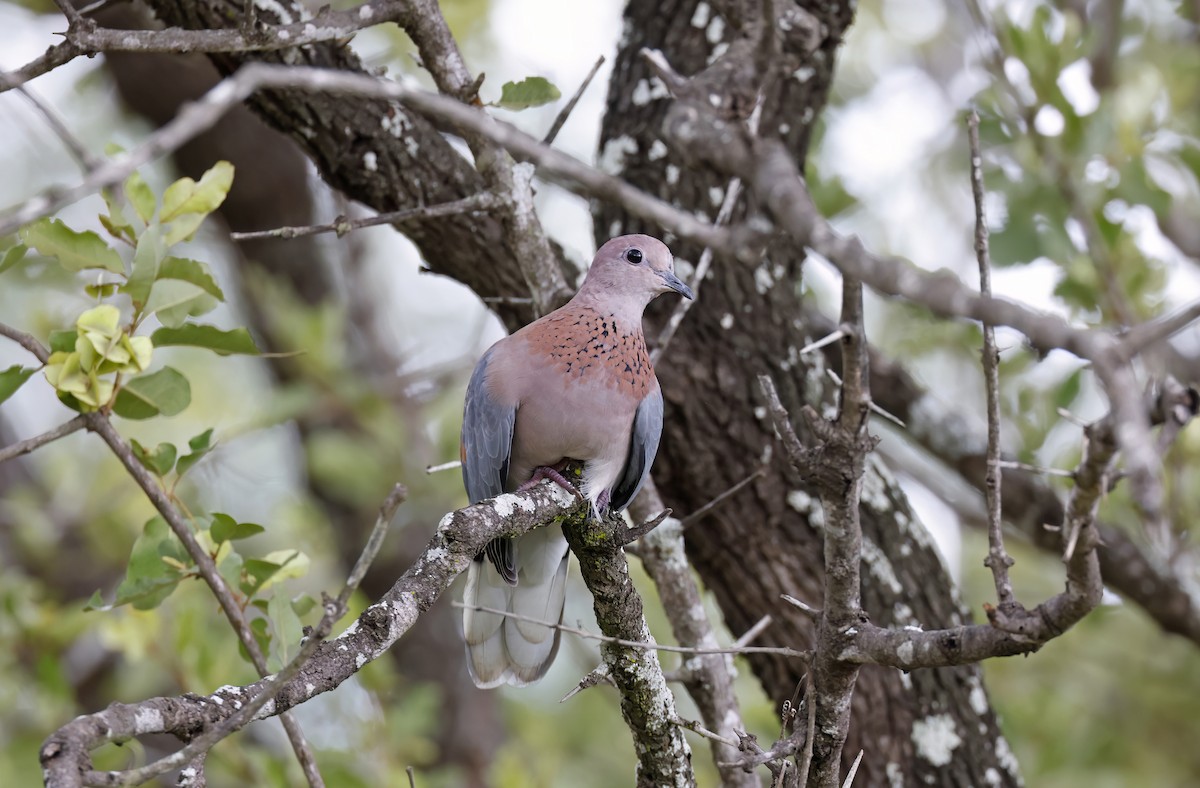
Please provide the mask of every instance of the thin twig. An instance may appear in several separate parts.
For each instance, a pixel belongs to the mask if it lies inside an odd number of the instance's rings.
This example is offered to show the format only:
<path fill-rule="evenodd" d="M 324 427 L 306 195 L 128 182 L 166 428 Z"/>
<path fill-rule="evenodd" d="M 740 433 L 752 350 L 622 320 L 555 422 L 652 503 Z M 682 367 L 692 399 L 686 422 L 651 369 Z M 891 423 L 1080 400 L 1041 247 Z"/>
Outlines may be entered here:
<path fill-rule="evenodd" d="M 800 600 L 788 594 L 780 594 L 782 599 L 800 610 L 811 619 L 815 621 L 819 621 L 822 613 L 820 609 L 815 608 Z"/>
<path fill-rule="evenodd" d="M 1130 328 L 1121 338 L 1116 352 L 1125 359 L 1132 359 L 1152 345 L 1177 333 L 1190 325 L 1200 318 L 1200 300 L 1194 302 L 1171 313 Z"/>
<path fill-rule="evenodd" d="M 33 92 L 23 86 L 18 86 L 17 91 L 30 102 L 42 116 L 51 129 L 85 171 L 89 171 L 97 166 L 101 160 L 91 154 L 78 138 L 69 130 L 63 120 L 54 109 Z M 69 2 L 64 4 L 73 9 Z"/>
<path fill-rule="evenodd" d="M 38 340 L 33 335 L 2 323 L 0 323 L 0 335 L 4 336 L 15 341 L 35 356 L 41 363 L 46 363 L 51 352 Z"/>
<path fill-rule="evenodd" d="M 80 415 L 46 432 L 28 439 L 23 440 L 0 449 L 0 463 L 7 461 L 31 452 L 45 445 L 82 429 L 86 426 L 86 420 L 84 416 Z"/>
<path fill-rule="evenodd" d="M 54 188 L 19 205 L 0 219 L 0 236 L 9 234 L 24 224 L 54 212 L 99 189 L 124 180 L 133 170 L 175 149 L 217 122 L 227 111 L 261 89 L 286 87 L 315 92 L 337 92 L 397 100 L 415 109 L 473 133 L 487 135 L 518 158 L 535 164 L 543 177 L 598 198 L 618 201 L 648 220 L 660 224 L 681 237 L 731 253 L 738 251 L 729 229 L 719 228 L 559 151 L 542 145 L 540 141 L 459 101 L 396 82 L 382 81 L 373 77 L 330 70 L 249 63 L 208 91 L 198 100 L 183 107 L 175 117 L 131 151 L 112 158 L 73 186 Z"/>
<path fill-rule="evenodd" d="M 302 669 L 346 611 L 349 599 L 360 583 L 379 550 L 394 514 L 407 495 L 405 486 L 397 484 L 384 503 L 370 535 L 338 598 L 326 601 L 324 615 L 313 632 L 309 634 L 297 654 L 284 669 L 270 677 L 261 691 L 235 712 L 190 741 L 183 749 L 149 764 L 132 770 L 102 773 L 103 785 L 138 785 L 166 772 L 180 767 L 209 750 L 220 741 L 253 720 L 260 709 L 277 695 L 280 690 Z"/>
<path fill-rule="evenodd" d="M 431 474 L 460 468 L 462 464 L 461 460 L 455 460 L 434 465 L 426 466 L 426 473 Z"/>
<path fill-rule="evenodd" d="M 753 472 L 690 514 L 681 519 L 681 527 L 685 529 L 698 521 L 763 474 L 766 468 L 761 466 Z"/>
<path fill-rule="evenodd" d="M 743 648 L 747 646 L 769 627 L 773 620 L 772 615 L 766 614 L 757 622 L 732 643 L 734 648 Z"/>
<path fill-rule="evenodd" d="M 865 750 L 860 749 L 860 750 L 853 763 L 841 788 L 851 788 L 854 778 L 861 763 Z"/>
<path fill-rule="evenodd" d="M 801 757 L 799 765 L 800 769 L 800 775 L 799 786 L 808 786 L 808 777 L 812 763 L 815 734 L 816 702 L 816 696 L 812 671 L 806 673 L 805 703 L 807 714 L 805 745 Z"/>
<path fill-rule="evenodd" d="M 898 417 L 885 410 L 874 402 L 872 401 L 868 403 L 869 410 L 874 413 L 883 417 L 902 429 L 907 429 L 905 423 Z M 838 386 L 842 386 L 842 378 L 835 372 L 831 369 L 825 369 L 826 375 Z"/>
<path fill-rule="evenodd" d="M 458 602 L 452 602 L 453 607 L 498 615 L 516 620 L 535 624 L 584 638 L 625 647 L 690 655 L 763 653 L 803 659 L 809 658 L 809 652 L 783 647 L 756 647 L 752 646 L 738 647 L 695 648 L 621 639 L 554 622 L 539 619 L 485 606 L 473 606 Z"/>
<path fill-rule="evenodd" d="M 1018 461 L 1000 459 L 995 462 L 996 467 L 1004 469 L 1022 470 L 1027 472 L 1066 478 L 1073 478 L 1075 472 L 1070 470 L 1037 465 Z"/>
<path fill-rule="evenodd" d="M 245 614 L 209 553 L 200 545 L 187 522 L 149 472 L 136 458 L 130 446 L 118 433 L 104 412 L 85 413 L 87 428 L 102 438 L 157 509 L 196 565 L 197 570 L 213 593 L 259 674 L 264 677 L 269 674 L 266 658 L 253 634 Z M 323 785 L 310 747 L 291 713 L 287 712 L 280 717 L 290 741 L 310 783 L 314 787 Z"/>
<path fill-rule="evenodd" d="M 673 312 L 656 339 L 651 355 L 651 362 L 656 365 L 674 336 L 686 315 L 694 304 L 709 270 L 713 256 L 713 249 L 706 245 L 702 252 L 692 277 L 691 287 L 695 296 L 691 299 L 679 299 Z M 714 221 L 714 227 L 721 227 L 729 222 L 742 189 L 742 179 L 734 176 L 730 180 L 721 206 Z M 755 107 L 747 121 L 747 127 L 752 135 L 756 135 L 763 104 L 763 98 L 761 92 Z"/>
<path fill-rule="evenodd" d="M 597 667 L 593 669 L 580 680 L 577 685 L 573 688 L 560 699 L 559 703 L 563 703 L 584 690 L 602 683 L 606 683 L 613 684 L 609 667 L 607 663 L 602 661 Z"/>
<path fill-rule="evenodd" d="M 1005 550 L 1002 528 L 1001 491 L 1003 477 L 1000 458 L 999 353 L 996 346 L 994 326 L 985 321 L 983 325 L 983 339 L 982 362 L 985 380 L 988 429 L 985 486 L 989 549 L 984 564 L 991 569 L 999 605 L 1003 609 L 1011 607 L 1015 600 L 1008 569 L 1015 563 Z M 975 211 L 974 245 L 979 269 L 981 295 L 991 297 L 988 233 L 984 202 L 985 198 L 979 137 L 979 115 L 973 108 L 967 119 L 970 154 L 970 174 Z"/>
<path fill-rule="evenodd" d="M 841 339 L 845 336 L 844 332 L 840 329 L 832 332 L 824 337 L 813 342 L 807 345 L 798 351 L 798 355 L 803 355 L 826 346 Z"/>
<path fill-rule="evenodd" d="M 543 141 L 544 145 L 551 145 L 593 79 L 606 60 L 605 56 L 600 55 L 573 96 L 558 114 Z"/>
<path fill-rule="evenodd" d="M 703 737 L 723 744 L 734 749 L 738 748 L 738 742 L 713 732 L 703 727 L 702 723 L 676 716 L 674 720 L 675 724 L 681 727 L 691 731 Z"/>
<path fill-rule="evenodd" d="M 341 237 L 352 231 L 372 226 L 400 224 L 411 221 L 489 210 L 499 203 L 492 192 L 482 192 L 459 200 L 422 207 L 395 211 L 352 220 L 340 217 L 329 223 L 317 225 L 281 227 L 269 230 L 230 233 L 230 238 L 235 241 L 244 241 L 271 238 L 291 239 L 332 232 Z"/>

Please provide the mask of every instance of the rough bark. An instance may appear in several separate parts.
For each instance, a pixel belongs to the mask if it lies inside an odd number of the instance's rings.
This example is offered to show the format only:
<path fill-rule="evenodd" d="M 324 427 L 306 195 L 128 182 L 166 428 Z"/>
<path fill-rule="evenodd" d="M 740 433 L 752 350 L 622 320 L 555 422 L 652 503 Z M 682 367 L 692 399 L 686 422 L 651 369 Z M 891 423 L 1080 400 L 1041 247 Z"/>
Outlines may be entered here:
<path fill-rule="evenodd" d="M 826 386 L 819 358 L 797 356 L 809 335 L 801 321 L 801 253 L 777 246 L 756 268 L 717 261 L 701 294 L 658 367 L 666 402 L 666 426 L 654 476 L 667 504 L 685 515 L 742 478 L 775 450 L 775 437 L 764 415 L 754 381 L 757 373 L 772 375 L 789 410 L 824 399 Z M 872 665 L 859 674 L 846 760 L 866 750 L 858 779 L 868 785 L 896 783 L 956 786 L 1020 783 L 975 667 L 901 673 Z M 741 631 L 769 612 L 776 620 L 762 642 L 805 648 L 814 643 L 812 621 L 779 601 L 783 592 L 820 605 L 822 514 L 811 489 L 783 462 L 775 461 L 762 477 L 688 531 L 688 553 L 707 586 L 714 592 L 731 631 Z M 678 72 L 689 76 L 705 68 L 714 43 L 728 39 L 733 23 L 716 24 L 711 6 L 690 0 L 662 4 L 634 1 L 626 9 L 626 24 L 610 90 L 600 147 L 633 184 L 713 217 L 726 179 L 688 164 L 678 152 L 665 153 L 658 135 L 669 99 L 646 100 L 651 73 L 637 52 L 643 47 L 659 48 Z M 863 497 L 864 608 L 878 625 L 953 626 L 966 617 L 933 544 L 886 470 L 874 462 L 867 477 Z M 787 80 L 768 94 L 760 133 L 783 138 L 800 161 L 804 157 L 813 121 L 824 107 L 837 46 L 852 17 L 849 4 L 803 4 L 825 27 L 821 43 Z M 792 696 L 803 667 L 772 656 L 752 656 L 749 661 L 770 697 L 781 703 Z M 625 232 L 659 232 L 604 204 L 595 213 L 598 238 Z M 954 744 L 947 759 L 925 743 L 930 730 L 950 730 Z M 672 249 L 684 260 L 697 260 L 700 250 L 677 243 Z"/>
<path fill-rule="evenodd" d="M 452 201 L 478 193 L 485 188 L 484 179 L 425 118 L 388 101 L 289 90 L 259 92 L 248 104 L 263 120 L 293 140 L 309 156 L 327 183 L 352 198 L 382 212 Z M 404 230 L 435 271 L 470 284 L 481 297 L 523 296 L 529 292 L 515 253 L 499 219 L 487 214 L 467 214 L 406 223 Z M 335 41 L 290 50 L 212 55 L 210 60 L 225 74 L 248 62 L 301 65 L 367 73 L 351 49 Z M 237 26 L 245 5 L 239 0 L 206 0 L 200 3 L 177 0 L 146 0 L 157 16 L 169 24 L 191 29 L 217 29 Z M 529 322 L 533 313 L 529 305 L 501 303 L 495 309 L 511 328 Z M 289 22 L 301 15 L 296 5 L 286 2 L 271 5 L 288 17 L 277 21 Z M 269 19 L 271 14 L 259 8 L 259 19 Z"/>

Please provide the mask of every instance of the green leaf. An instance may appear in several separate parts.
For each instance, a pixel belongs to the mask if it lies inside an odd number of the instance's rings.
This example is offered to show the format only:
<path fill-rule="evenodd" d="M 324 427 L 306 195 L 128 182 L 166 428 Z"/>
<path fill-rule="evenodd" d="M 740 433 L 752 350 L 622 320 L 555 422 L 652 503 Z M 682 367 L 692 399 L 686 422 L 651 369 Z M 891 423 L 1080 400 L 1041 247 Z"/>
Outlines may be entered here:
<path fill-rule="evenodd" d="M 211 440 L 214 429 L 210 428 L 205 431 L 195 436 L 189 440 L 189 448 L 195 452 L 202 451 L 208 451 L 212 448 Z"/>
<path fill-rule="evenodd" d="M 6 251 L 0 261 L 0 274 L 14 266 L 24 258 L 28 248 L 25 244 L 17 244 Z"/>
<path fill-rule="evenodd" d="M 492 105 L 500 108 L 516 111 L 539 106 L 558 100 L 561 96 L 559 89 L 543 77 L 529 77 L 518 83 L 510 82 L 504 83 L 500 100 Z"/>
<path fill-rule="evenodd" d="M 18 365 L 14 365 L 0 372 L 0 403 L 12 396 L 37 370 L 32 368 L 25 368 Z"/>
<path fill-rule="evenodd" d="M 209 312 L 217 306 L 218 300 L 197 286 L 183 280 L 159 278 L 154 284 L 149 297 L 144 306 L 146 312 L 155 313 L 163 324 L 169 327 L 180 327 L 189 316 L 196 316 Z"/>
<path fill-rule="evenodd" d="M 186 258 L 168 257 L 163 260 L 157 279 L 172 279 L 188 282 L 198 287 L 218 300 L 223 302 L 225 297 L 212 274 L 210 268 L 204 263 Z"/>
<path fill-rule="evenodd" d="M 203 213 L 188 213 L 165 225 L 165 242 L 169 245 L 173 245 L 185 240 L 190 240 L 194 235 L 207 216 Z"/>
<path fill-rule="evenodd" d="M 228 193 L 233 181 L 234 169 L 233 165 L 226 161 L 219 161 L 203 175 L 199 182 L 185 177 L 170 185 L 164 193 L 162 209 L 160 216 L 161 221 L 167 222 L 185 214 L 196 214 L 207 215 L 221 205 Z"/>
<path fill-rule="evenodd" d="M 118 286 L 115 282 L 95 285 L 86 285 L 84 289 L 89 296 L 99 299 L 106 298 L 114 294 L 118 290 Z"/>
<path fill-rule="evenodd" d="M 155 225 L 147 228 L 138 239 L 133 261 L 132 272 L 127 282 L 121 289 L 130 296 L 136 308 L 141 308 L 146 302 L 154 282 L 159 275 L 160 267 L 166 252 L 166 246 L 163 240 L 161 227 Z"/>
<path fill-rule="evenodd" d="M 250 627 L 261 652 L 265 654 L 269 653 L 271 639 L 271 635 L 268 628 L 268 621 L 263 618 L 256 618 L 250 622 Z M 239 653 L 247 662 L 251 662 L 250 656 L 245 647 L 245 645 L 239 642 Z"/>
<path fill-rule="evenodd" d="M 176 467 L 177 474 L 182 476 L 211 450 L 211 438 L 214 430 L 211 428 L 193 438 L 188 442 L 192 452 L 180 458 Z"/>
<path fill-rule="evenodd" d="M 272 668 L 277 670 L 289 662 L 297 648 L 296 643 L 300 640 L 302 629 L 302 624 L 292 608 L 288 597 L 277 588 L 269 601 L 267 613 L 275 633 L 275 641 L 276 647 L 274 656 L 280 663 Z"/>
<path fill-rule="evenodd" d="M 263 526 L 253 523 L 239 523 L 231 516 L 221 513 L 212 514 L 213 521 L 210 530 L 211 538 L 217 543 L 248 538 L 264 532 L 266 530 Z"/>
<path fill-rule="evenodd" d="M 68 330 L 57 330 L 50 332 L 49 339 L 50 348 L 52 352 L 70 352 L 74 351 L 78 337 L 78 332 L 74 329 Z"/>
<path fill-rule="evenodd" d="M 312 596 L 307 593 L 302 593 L 291 599 L 291 606 L 294 613 L 299 617 L 303 617 L 313 610 L 317 605 L 316 601 Z"/>
<path fill-rule="evenodd" d="M 93 231 L 78 232 L 66 226 L 61 220 L 44 218 L 25 226 L 19 233 L 22 241 L 44 255 L 56 258 L 70 272 L 99 268 L 117 274 L 124 274 L 124 265 L 119 255 Z"/>
<path fill-rule="evenodd" d="M 1082 380 L 1083 369 L 1079 369 L 1074 372 L 1059 386 L 1054 399 L 1056 408 L 1061 409 L 1067 409 L 1071 407 L 1080 392 Z"/>
<path fill-rule="evenodd" d="M 211 325 L 186 323 L 178 328 L 163 327 L 152 333 L 151 340 L 156 347 L 171 346 L 191 346 L 209 349 L 220 355 L 238 354 L 257 355 L 261 353 L 247 329 L 241 328 L 225 331 Z"/>
<path fill-rule="evenodd" d="M 110 610 L 112 606 L 105 603 L 99 590 L 95 590 L 89 598 L 83 609 L 85 612 Z"/>
<path fill-rule="evenodd" d="M 242 591 L 248 596 L 253 596 L 277 582 L 291 578 L 300 577 L 307 573 L 310 563 L 308 556 L 298 550 L 283 550 L 272 552 L 260 559 L 246 559 L 245 564 L 245 580 L 242 585 Z"/>
<path fill-rule="evenodd" d="M 183 374 L 171 367 L 165 367 L 157 372 L 137 377 L 127 381 L 116 397 L 113 407 L 113 412 L 123 417 L 131 419 L 147 419 L 158 415 L 173 416 L 185 409 L 190 403 L 190 386 Z"/>
<path fill-rule="evenodd" d="M 168 473 L 174 467 L 177 455 L 177 449 L 173 444 L 164 442 L 157 445 L 153 451 L 148 450 L 135 440 L 131 440 L 131 445 L 135 456 L 143 466 L 161 477 Z"/>
<path fill-rule="evenodd" d="M 186 575 L 175 567 L 180 564 L 190 567 L 191 561 L 183 547 L 162 518 L 156 516 L 146 523 L 143 532 L 134 543 L 125 577 L 118 588 L 113 606 L 131 604 L 135 609 L 144 610 L 153 609 L 169 596 L 176 586 Z"/>
<path fill-rule="evenodd" d="M 124 186 L 125 195 L 142 221 L 148 224 L 153 216 L 156 205 L 156 198 L 151 190 L 139 173 L 134 172 L 126 180 Z"/>
<path fill-rule="evenodd" d="M 219 551 L 218 571 L 231 589 L 239 588 L 242 582 L 244 565 L 242 556 L 232 549 L 232 543 L 227 543 L 227 546 Z"/>
<path fill-rule="evenodd" d="M 100 214 L 98 218 L 101 224 L 114 238 L 132 243 L 136 242 L 137 234 L 132 224 L 126 217 L 122 205 L 111 189 L 104 189 L 101 193 L 109 211 L 108 215 Z"/>

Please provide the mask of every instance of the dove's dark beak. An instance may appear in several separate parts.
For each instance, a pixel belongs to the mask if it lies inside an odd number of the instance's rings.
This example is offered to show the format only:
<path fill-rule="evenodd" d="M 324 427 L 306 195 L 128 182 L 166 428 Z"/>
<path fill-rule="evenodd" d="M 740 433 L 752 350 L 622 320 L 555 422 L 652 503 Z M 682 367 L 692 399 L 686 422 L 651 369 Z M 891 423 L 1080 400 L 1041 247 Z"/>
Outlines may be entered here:
<path fill-rule="evenodd" d="M 658 273 L 664 281 L 665 287 L 678 293 L 689 300 L 694 299 L 693 291 L 671 271 L 663 271 Z"/>

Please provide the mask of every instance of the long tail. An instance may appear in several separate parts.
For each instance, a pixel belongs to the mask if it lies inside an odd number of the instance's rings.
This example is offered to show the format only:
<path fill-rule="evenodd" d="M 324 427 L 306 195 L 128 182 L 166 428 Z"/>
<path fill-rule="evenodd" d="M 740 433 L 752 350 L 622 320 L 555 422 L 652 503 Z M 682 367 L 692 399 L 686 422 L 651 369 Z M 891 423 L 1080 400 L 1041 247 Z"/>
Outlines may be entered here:
<path fill-rule="evenodd" d="M 469 609 L 476 606 L 503 610 L 540 621 L 561 622 L 565 600 L 569 548 L 560 528 L 549 526 L 537 529 L 519 538 L 514 546 L 518 571 L 516 586 L 507 584 L 489 560 L 471 562 L 464 594 L 464 631 L 472 679 L 479 688 L 492 688 L 504 683 L 523 687 L 544 677 L 555 657 L 560 643 L 560 630 L 501 615 Z"/>

